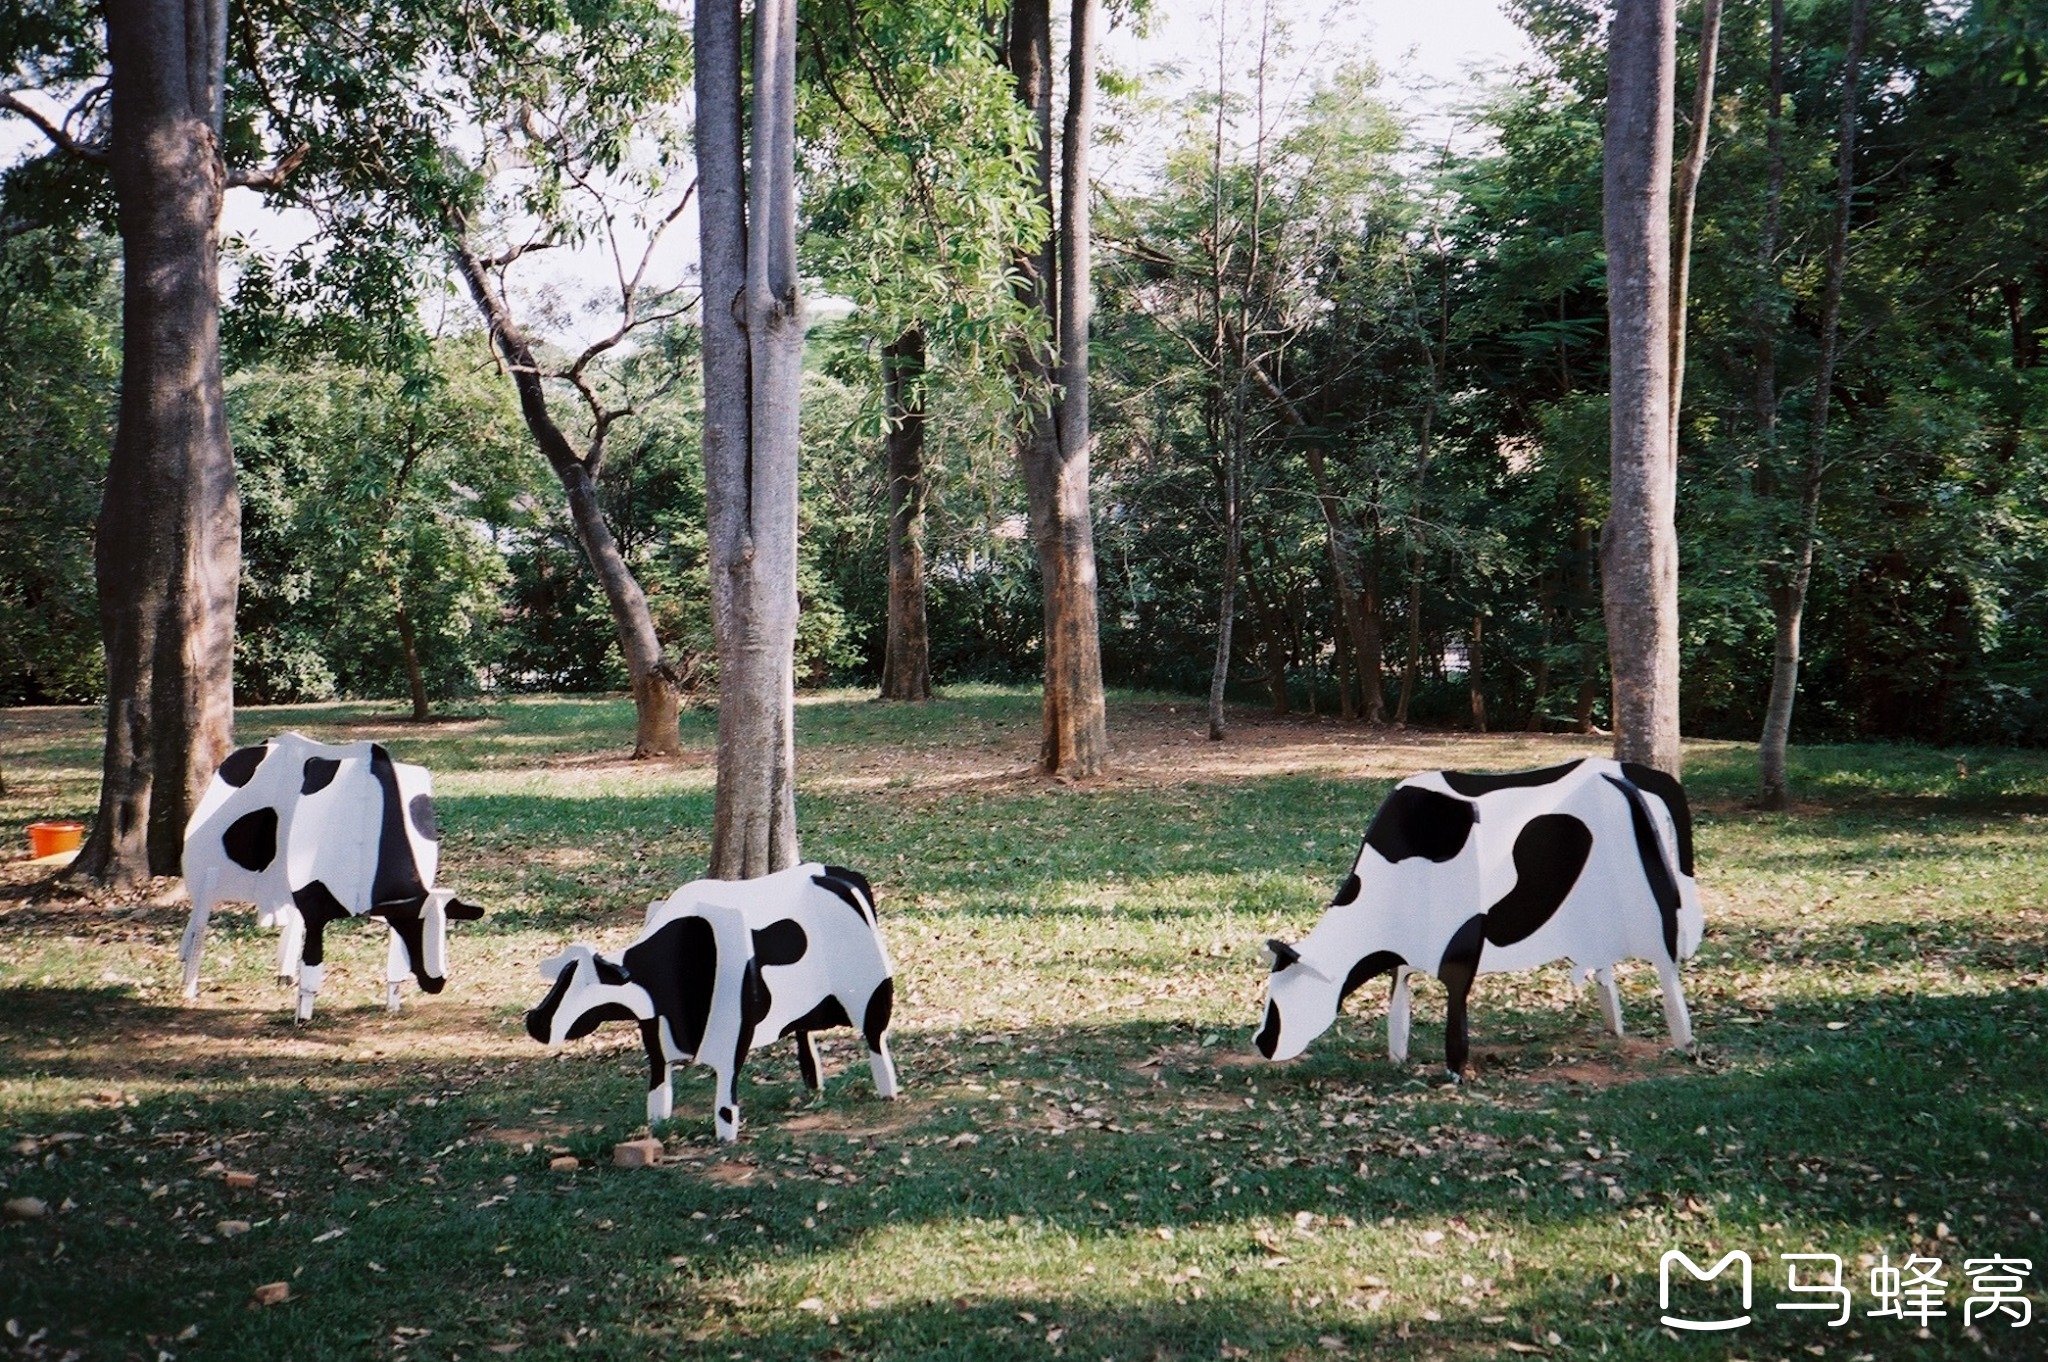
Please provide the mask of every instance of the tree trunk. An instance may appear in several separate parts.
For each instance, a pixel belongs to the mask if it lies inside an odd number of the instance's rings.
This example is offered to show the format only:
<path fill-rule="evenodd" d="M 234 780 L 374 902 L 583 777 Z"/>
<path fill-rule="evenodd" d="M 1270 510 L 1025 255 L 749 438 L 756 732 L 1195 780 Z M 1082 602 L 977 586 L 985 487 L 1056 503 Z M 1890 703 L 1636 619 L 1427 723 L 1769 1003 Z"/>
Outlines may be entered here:
<path fill-rule="evenodd" d="M 1670 455 L 1671 157 L 1675 29 L 1674 0 L 1619 0 L 1610 30 L 1607 116 L 1604 137 L 1604 227 L 1608 264 L 1611 365 L 1611 512 L 1601 538 L 1603 588 L 1613 689 L 1616 757 L 1679 775 L 1677 569 L 1675 474 Z"/>
<path fill-rule="evenodd" d="M 604 517 L 597 480 L 602 454 L 602 431 L 595 435 L 588 453 L 578 454 L 550 411 L 541 369 L 529 339 L 517 324 L 506 301 L 492 281 L 488 266 L 458 227 L 451 240 L 452 256 L 517 391 L 525 425 L 564 489 L 573 532 L 605 596 L 628 673 L 636 712 L 635 758 L 671 756 L 680 752 L 679 730 L 680 692 L 675 669 L 664 654 L 643 592 Z"/>
<path fill-rule="evenodd" d="M 1383 606 L 1380 595 L 1380 575 L 1379 512 L 1376 504 L 1368 513 L 1368 538 L 1363 589 L 1363 636 L 1354 649 L 1358 655 L 1354 665 L 1363 699 L 1365 721 L 1376 727 L 1385 726 L 1387 718 L 1383 688 L 1383 662 L 1382 658 Z"/>
<path fill-rule="evenodd" d="M 1474 731 L 1483 734 L 1488 731 L 1482 672 L 1483 616 L 1475 615 L 1469 637 L 1467 676 L 1468 690 Z"/>
<path fill-rule="evenodd" d="M 77 863 L 79 872 L 109 884 L 127 885 L 179 870 L 185 825 L 233 740 L 233 640 L 240 557 L 240 508 L 224 410 L 219 344 L 218 223 L 226 176 L 218 133 L 224 6 L 109 0 L 104 12 L 112 73 L 112 174 L 124 251 L 122 383 L 117 427 L 97 529 L 95 562 L 107 672 L 106 734 L 99 813 Z"/>
<path fill-rule="evenodd" d="M 924 382 L 925 339 L 921 330 L 913 326 L 883 350 L 883 375 L 888 424 L 885 440 L 889 497 L 888 610 L 885 654 L 879 699 L 902 701 L 927 701 L 932 695 L 925 581 L 924 533 L 927 486 L 923 463 L 926 410 Z"/>
<path fill-rule="evenodd" d="M 1854 191 L 1855 151 L 1860 65 L 1867 34 L 1868 0 L 1852 0 L 1849 42 L 1845 60 L 1836 204 L 1828 256 L 1820 326 L 1819 349 L 1807 457 L 1800 481 L 1798 536 L 1788 573 L 1772 593 L 1776 620 L 1773 675 L 1763 732 L 1759 741 L 1759 801 L 1766 809 L 1783 809 L 1791 798 L 1785 758 L 1801 660 L 1801 629 L 1814 558 L 1819 500 L 1825 469 L 1830 400 L 1839 341 L 1840 319 Z"/>
<path fill-rule="evenodd" d="M 392 586 L 393 605 L 404 656 L 412 705 L 412 720 L 422 722 L 430 717 L 429 702 L 418 652 L 416 632 L 397 585 Z"/>
<path fill-rule="evenodd" d="M 1674 201 L 1673 246 L 1673 278 L 1670 302 L 1669 444 L 1675 479 L 1685 366 L 1690 260 L 1697 193 L 1706 161 L 1722 14 L 1722 0 L 1704 0 L 1697 75 L 1691 111 L 1692 133 L 1687 155 L 1679 171 L 1679 182 Z"/>
<path fill-rule="evenodd" d="M 797 606 L 797 464 L 803 323 L 795 256 L 794 115 L 795 0 L 758 0 L 754 13 L 752 116 L 743 122 L 740 0 L 699 0 L 695 20 L 705 403 L 704 449 L 713 615 L 720 665 L 719 735 L 711 875 L 723 879 L 751 878 L 785 868 L 799 861 L 794 797 L 793 664 Z"/>
<path fill-rule="evenodd" d="M 1018 295 L 1050 319 L 1056 355 L 1021 350 L 1013 362 L 1026 399 L 1019 451 L 1043 585 L 1045 674 L 1041 768 L 1049 774 L 1080 778 L 1102 773 L 1109 755 L 1101 675 L 1095 555 L 1089 497 L 1091 446 L 1087 346 L 1091 311 L 1088 158 L 1094 91 L 1096 0 L 1073 0 L 1067 106 L 1061 138 L 1061 171 L 1058 213 L 1054 213 L 1051 159 L 1051 57 L 1049 0 L 1016 0 L 1006 54 L 1020 99 L 1040 130 L 1033 169 L 1046 220 L 1059 222 L 1059 230 L 1019 271 Z"/>

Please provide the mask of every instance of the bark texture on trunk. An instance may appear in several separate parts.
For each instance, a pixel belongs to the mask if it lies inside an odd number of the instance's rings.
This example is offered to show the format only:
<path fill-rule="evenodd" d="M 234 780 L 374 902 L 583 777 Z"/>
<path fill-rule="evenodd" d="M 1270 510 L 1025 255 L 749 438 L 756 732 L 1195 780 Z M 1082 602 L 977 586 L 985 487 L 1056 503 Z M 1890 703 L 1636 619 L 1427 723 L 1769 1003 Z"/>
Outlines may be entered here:
<path fill-rule="evenodd" d="M 1611 363 L 1611 511 L 1601 539 L 1603 591 L 1613 688 L 1616 757 L 1680 774 L 1675 472 L 1671 460 L 1670 213 L 1675 33 L 1674 0 L 1619 0 L 1610 30 L 1607 114 L 1604 136 L 1604 231 L 1608 262 Z"/>
<path fill-rule="evenodd" d="M 1027 402 L 1018 445 L 1044 596 L 1044 699 L 1041 768 L 1050 774 L 1080 778 L 1102 773 L 1109 755 L 1101 674 L 1095 553 L 1090 502 L 1089 327 L 1092 310 L 1088 147 L 1092 134 L 1097 0 L 1073 1 L 1057 214 L 1054 203 L 1052 169 L 1050 0 L 1019 0 L 1012 10 L 1006 56 L 1020 99 L 1040 129 L 1033 168 L 1048 220 L 1060 225 L 1041 251 L 1022 264 L 1019 295 L 1051 319 L 1055 354 L 1019 353 L 1014 362 Z"/>
<path fill-rule="evenodd" d="M 798 419 L 804 325 L 796 271 L 794 153 L 795 0 L 759 0 L 753 13 L 752 115 L 743 120 L 740 0 L 699 0 L 695 18 L 705 401 L 704 448 L 713 614 L 720 662 L 720 706 L 711 875 L 735 880 L 773 873 L 799 861 L 794 795 L 793 664 L 797 608 L 796 572 Z"/>
<path fill-rule="evenodd" d="M 1467 669 L 1468 693 L 1474 731 L 1482 734 L 1488 731 L 1487 712 L 1484 694 L 1482 669 L 1483 617 L 1475 614 L 1469 636 L 1469 653 Z"/>
<path fill-rule="evenodd" d="M 105 9 L 112 77 L 112 171 L 124 252 L 123 365 L 118 422 L 98 525 L 95 563 L 107 668 L 106 734 L 99 813 L 77 864 L 81 874 L 122 886 L 179 870 L 185 825 L 233 740 L 232 662 L 240 554 L 239 502 L 224 410 L 219 344 L 218 221 L 226 179 L 217 133 L 222 8 L 151 0 L 110 0 Z"/>
<path fill-rule="evenodd" d="M 597 481 L 602 459 L 602 428 L 595 434 L 589 452 L 579 454 L 551 413 L 541 369 L 529 338 L 517 324 L 486 263 L 466 238 L 458 233 L 450 246 L 454 261 L 487 328 L 493 345 L 512 377 L 527 429 L 564 489 L 573 533 L 605 596 L 628 673 L 636 712 L 635 758 L 670 756 L 680 752 L 679 728 L 680 696 L 678 677 L 657 636 L 644 593 L 605 520 Z"/>
<path fill-rule="evenodd" d="M 922 331 L 912 327 L 883 350 L 883 376 L 888 425 L 885 441 L 889 500 L 888 597 L 885 653 L 879 699 L 922 702 L 932 697 L 925 575 L 924 536 L 927 487 L 923 463 L 926 411 L 923 382 L 925 343 Z"/>
<path fill-rule="evenodd" d="M 1841 309 L 1855 184 L 1855 154 L 1860 65 L 1867 37 L 1868 0 L 1853 0 L 1844 73 L 1835 211 L 1826 269 L 1815 388 L 1806 459 L 1800 480 L 1799 515 L 1791 560 L 1772 594 L 1775 619 L 1774 666 L 1763 731 L 1759 741 L 1759 802 L 1766 809 L 1783 809 L 1790 801 L 1786 762 L 1789 733 L 1800 668 L 1803 614 L 1813 569 L 1819 502 L 1825 472 L 1831 391 L 1838 354 Z"/>

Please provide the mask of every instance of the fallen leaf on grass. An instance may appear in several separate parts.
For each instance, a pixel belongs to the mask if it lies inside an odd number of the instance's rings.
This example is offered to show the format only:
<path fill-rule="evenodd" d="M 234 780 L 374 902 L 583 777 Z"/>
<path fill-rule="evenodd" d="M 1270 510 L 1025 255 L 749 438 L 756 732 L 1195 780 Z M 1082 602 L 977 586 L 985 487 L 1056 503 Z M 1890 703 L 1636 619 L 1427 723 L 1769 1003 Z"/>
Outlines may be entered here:
<path fill-rule="evenodd" d="M 278 1281 L 257 1286 L 253 1291 L 251 1299 L 253 1306 L 272 1306 L 286 1301 L 290 1295 L 290 1283 L 283 1281 Z"/>
<path fill-rule="evenodd" d="M 1513 1353 L 1543 1355 L 1545 1350 L 1535 1345 L 1513 1340 L 1503 1340 L 1503 1346 Z"/>

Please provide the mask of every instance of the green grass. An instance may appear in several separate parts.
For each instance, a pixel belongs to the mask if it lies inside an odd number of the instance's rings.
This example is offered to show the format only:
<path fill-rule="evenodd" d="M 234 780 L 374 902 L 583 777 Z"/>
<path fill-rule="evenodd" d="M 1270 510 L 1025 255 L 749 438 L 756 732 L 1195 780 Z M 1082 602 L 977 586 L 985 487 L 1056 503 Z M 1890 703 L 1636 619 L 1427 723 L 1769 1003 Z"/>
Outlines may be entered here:
<path fill-rule="evenodd" d="M 455 931 L 451 987 L 391 1018 L 376 1005 L 383 949 L 373 931 L 336 927 L 319 1018 L 297 1029 L 269 972 L 274 942 L 240 910 L 217 916 L 199 1006 L 176 1005 L 176 904 L 89 902 L 16 863 L 0 893 L 0 1196 L 44 1199 L 49 1215 L 0 1227 L 0 1356 L 108 1358 L 1312 1358 L 1385 1352 L 1398 1357 L 2039 1358 L 2048 1327 L 1962 1326 L 1966 1258 L 2029 1257 L 2034 1312 L 2048 1312 L 2048 1073 L 2048 756 L 1880 747 L 1799 750 L 1796 812 L 1749 811 L 1750 754 L 1730 744 L 1689 748 L 1709 937 L 1685 976 L 1701 1045 L 1687 1058 L 1664 1053 L 1652 971 L 1622 968 L 1630 1040 L 1613 1042 L 1558 969 L 1483 978 L 1473 998 L 1478 1080 L 1455 1090 L 1437 1084 L 1442 992 L 1421 984 L 1410 1068 L 1386 1060 L 1375 987 L 1299 1063 L 1272 1067 L 1248 1052 L 1263 980 L 1258 943 L 1309 928 L 1395 773 L 1434 766 L 1509 767 L 1601 749 L 1585 739 L 1396 735 L 1243 715 L 1231 744 L 1204 744 L 1195 708 L 1161 696 L 1116 699 L 1117 777 L 1070 789 L 1028 775 L 1039 715 L 1032 693 L 973 687 L 917 708 L 828 694 L 800 707 L 804 853 L 869 871 L 898 970 L 900 1102 L 876 1101 L 856 1044 L 841 1034 L 815 1101 L 784 1051 L 759 1054 L 742 1078 L 742 1142 L 711 1144 L 707 1074 L 680 1077 L 666 1167 L 614 1171 L 610 1146 L 639 1132 L 644 1069 L 633 1033 L 609 1028 L 552 1056 L 524 1037 L 520 1015 L 543 991 L 532 965 L 570 939 L 626 943 L 646 903 L 702 870 L 710 819 L 712 715 L 685 715 L 686 756 L 669 764 L 621 761 L 631 713 L 621 701 L 521 700 L 419 728 L 363 704 L 243 712 L 245 741 L 293 726 L 321 738 L 379 737 L 436 772 L 447 882 L 492 911 Z M 93 811 L 97 721 L 84 711 L 0 711 L 0 828 Z M 1703 1262 L 1740 1247 L 1756 1260 L 1755 1324 L 1728 1336 L 1677 1336 L 1658 1325 L 1657 1263 L 1673 1247 Z M 1869 1317 L 1866 1255 L 1940 1257 L 1951 1312 L 1928 1327 Z M 1858 1312 L 1846 1329 L 1786 1311 L 1784 1252 L 1842 1255 Z M 254 1287 L 290 1281 L 286 1304 L 250 1307 Z M 228 1189 L 225 1169 L 258 1173 L 255 1189 Z"/>

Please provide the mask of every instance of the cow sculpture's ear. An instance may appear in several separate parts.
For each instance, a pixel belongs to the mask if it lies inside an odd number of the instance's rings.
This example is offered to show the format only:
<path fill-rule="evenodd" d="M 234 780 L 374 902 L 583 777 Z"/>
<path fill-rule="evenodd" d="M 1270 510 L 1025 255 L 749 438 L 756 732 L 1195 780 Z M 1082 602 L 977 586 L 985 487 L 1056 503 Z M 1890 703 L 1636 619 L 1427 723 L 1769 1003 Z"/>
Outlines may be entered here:
<path fill-rule="evenodd" d="M 569 950 L 539 962 L 537 969 L 542 978 L 550 980 L 557 979 L 574 957 L 574 953 Z"/>
<path fill-rule="evenodd" d="M 1270 966 L 1276 973 L 1298 963 L 1301 958 L 1298 950 L 1289 944 L 1277 939 L 1267 939 L 1265 950 Z"/>

